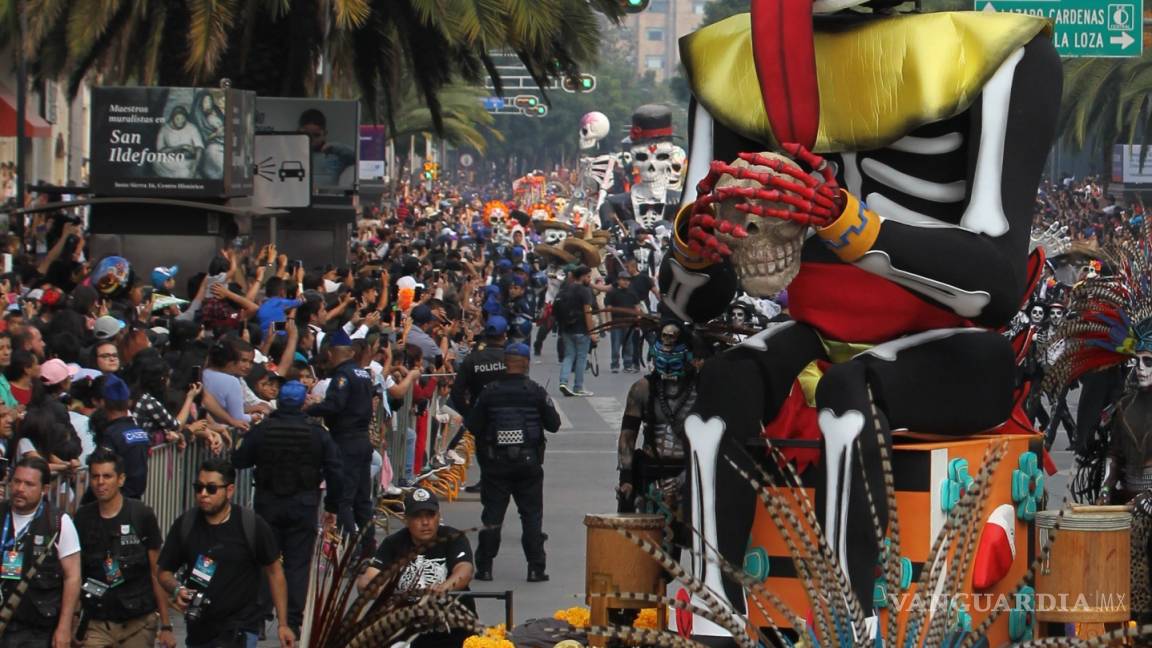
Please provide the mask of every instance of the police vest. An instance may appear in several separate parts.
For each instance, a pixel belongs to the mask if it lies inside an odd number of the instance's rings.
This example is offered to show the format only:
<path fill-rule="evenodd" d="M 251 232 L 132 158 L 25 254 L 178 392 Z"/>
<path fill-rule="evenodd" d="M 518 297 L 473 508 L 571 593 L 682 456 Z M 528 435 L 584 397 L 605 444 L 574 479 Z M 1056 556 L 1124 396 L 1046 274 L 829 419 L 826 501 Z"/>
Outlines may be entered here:
<path fill-rule="evenodd" d="M 83 578 L 94 578 L 112 586 L 100 600 L 85 601 L 86 612 L 93 619 L 123 622 L 154 612 L 156 608 L 147 550 L 140 535 L 146 528 L 145 515 L 146 505 L 139 501 L 124 497 L 122 510 L 127 513 L 128 524 L 114 526 L 102 521 L 97 503 L 86 505 L 77 511 L 75 522 L 80 537 Z M 108 559 L 117 561 L 123 583 L 114 586 L 109 582 L 105 563 Z"/>
<path fill-rule="evenodd" d="M 38 566 L 13 616 L 13 620 L 19 623 L 43 629 L 52 629 L 56 627 L 59 619 L 63 590 L 63 576 L 55 545 L 60 529 L 59 512 L 45 499 L 38 514 L 29 524 L 16 547 L 4 549 L 20 551 L 23 559 L 21 580 L 0 579 L 0 591 L 7 602 L 39 559 L 43 556 L 43 562 Z M 8 537 L 4 538 L 5 543 L 11 541 L 15 533 L 10 516 L 10 504 L 4 501 L 0 506 L 0 516 L 9 523 Z"/>
<path fill-rule="evenodd" d="M 511 447 L 536 448 L 544 444 L 544 433 L 539 409 L 540 403 L 540 396 L 534 383 L 527 380 L 501 380 L 489 386 L 486 390 L 485 399 L 489 406 L 488 428 L 485 432 L 485 443 L 497 451 Z"/>
<path fill-rule="evenodd" d="M 258 490 L 282 497 L 292 496 L 304 491 L 316 491 L 321 483 L 321 466 L 322 458 L 318 448 L 314 448 L 312 428 L 301 416 L 298 421 L 273 415 L 265 425 L 263 442 L 258 451 L 256 477 Z"/>

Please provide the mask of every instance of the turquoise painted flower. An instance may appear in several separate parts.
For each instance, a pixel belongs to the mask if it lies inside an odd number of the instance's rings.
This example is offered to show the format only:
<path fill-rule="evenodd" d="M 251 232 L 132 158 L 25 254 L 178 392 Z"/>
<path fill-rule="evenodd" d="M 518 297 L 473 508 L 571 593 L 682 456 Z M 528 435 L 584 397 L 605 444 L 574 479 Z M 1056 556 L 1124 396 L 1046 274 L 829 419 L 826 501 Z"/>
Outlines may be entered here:
<path fill-rule="evenodd" d="M 760 582 L 766 580 L 769 575 L 769 558 L 766 550 L 762 547 L 751 547 L 746 553 L 743 564 L 743 571 L 750 577 Z"/>
<path fill-rule="evenodd" d="M 966 459 L 958 458 L 950 461 L 948 465 L 947 476 L 941 483 L 941 509 L 946 513 L 951 512 L 962 498 L 974 484 L 974 478 L 970 476 L 968 463 Z"/>
<path fill-rule="evenodd" d="M 1016 642 L 1030 641 L 1033 637 L 1035 630 L 1035 592 L 1033 588 L 1028 586 L 1022 586 L 1016 593 L 1012 608 L 1009 613 L 1009 637 L 1011 641 Z"/>
<path fill-rule="evenodd" d="M 1039 460 L 1036 453 L 1029 451 L 1019 455 L 1019 468 L 1013 471 L 1012 478 L 1012 498 L 1015 505 L 1017 518 L 1023 521 L 1033 521 L 1044 494 L 1044 476 L 1039 467 Z"/>

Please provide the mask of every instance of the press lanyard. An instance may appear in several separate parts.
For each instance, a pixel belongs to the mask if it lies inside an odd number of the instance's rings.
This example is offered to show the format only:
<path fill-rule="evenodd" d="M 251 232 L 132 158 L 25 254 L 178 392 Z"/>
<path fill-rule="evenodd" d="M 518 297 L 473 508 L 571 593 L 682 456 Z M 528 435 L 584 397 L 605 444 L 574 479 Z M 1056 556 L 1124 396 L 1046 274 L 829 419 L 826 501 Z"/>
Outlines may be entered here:
<path fill-rule="evenodd" d="M 5 550 L 14 549 L 28 532 L 35 521 L 42 514 L 44 506 L 44 502 L 42 499 L 33 518 L 25 527 L 21 533 L 17 534 L 15 533 L 13 520 L 14 510 L 10 510 L 9 515 L 5 517 L 3 530 L 0 534 L 0 550 Z M 13 539 L 9 543 L 7 535 L 11 524 L 13 528 Z"/>

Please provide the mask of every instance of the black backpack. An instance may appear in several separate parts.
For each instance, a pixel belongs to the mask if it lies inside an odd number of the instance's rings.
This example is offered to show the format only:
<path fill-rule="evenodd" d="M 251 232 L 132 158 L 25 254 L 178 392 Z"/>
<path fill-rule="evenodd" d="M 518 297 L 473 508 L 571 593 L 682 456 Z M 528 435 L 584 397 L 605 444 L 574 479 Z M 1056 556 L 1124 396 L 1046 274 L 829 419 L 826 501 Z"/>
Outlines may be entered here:
<path fill-rule="evenodd" d="M 566 286 L 559 291 L 553 303 L 553 313 L 562 333 L 579 328 L 583 315 L 583 302 L 575 286 Z"/>

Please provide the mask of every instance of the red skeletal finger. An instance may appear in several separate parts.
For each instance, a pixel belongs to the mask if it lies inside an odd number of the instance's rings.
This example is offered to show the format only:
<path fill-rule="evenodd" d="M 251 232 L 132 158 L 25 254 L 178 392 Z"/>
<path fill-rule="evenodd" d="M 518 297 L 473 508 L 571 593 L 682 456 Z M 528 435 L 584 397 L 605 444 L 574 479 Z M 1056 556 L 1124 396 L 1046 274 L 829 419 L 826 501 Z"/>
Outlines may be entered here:
<path fill-rule="evenodd" d="M 832 210 L 821 203 L 814 202 L 792 194 L 774 189 L 765 189 L 750 187 L 724 187 L 716 190 L 717 195 L 724 200 L 736 197 L 775 203 L 783 203 L 796 208 L 799 212 L 809 212 L 822 217 L 826 217 L 832 215 Z"/>
<path fill-rule="evenodd" d="M 798 159 L 811 167 L 813 171 L 821 173 L 827 183 L 838 186 L 832 166 L 822 157 L 814 153 L 802 145 L 797 143 L 782 143 L 781 146 L 791 156 Z"/>
<path fill-rule="evenodd" d="M 743 203 L 735 206 L 737 210 L 763 217 L 768 217 L 792 221 L 804 225 L 813 225 L 819 227 L 825 226 L 833 220 L 828 217 L 816 215 L 808 212 L 794 211 L 760 205 Z"/>
<path fill-rule="evenodd" d="M 748 162 L 754 165 L 767 167 L 777 172 L 786 174 L 804 183 L 810 187 L 814 187 L 819 184 L 817 180 L 800 168 L 789 161 L 776 158 L 769 158 L 759 153 L 749 153 L 746 152 L 738 154 L 739 158 Z"/>
<path fill-rule="evenodd" d="M 829 189 L 824 186 L 819 187 L 796 183 L 782 176 L 764 172 L 759 172 L 746 168 L 731 168 L 731 175 L 739 179 L 750 179 L 767 187 L 773 187 L 802 197 L 815 202 L 819 206 L 830 210 L 835 208 L 835 201 L 834 196 L 838 190 Z M 805 177 L 815 184 L 815 179 L 810 176 Z M 727 188 L 713 190 L 716 191 L 726 190 Z M 789 204 L 796 204 L 788 200 Z"/>

